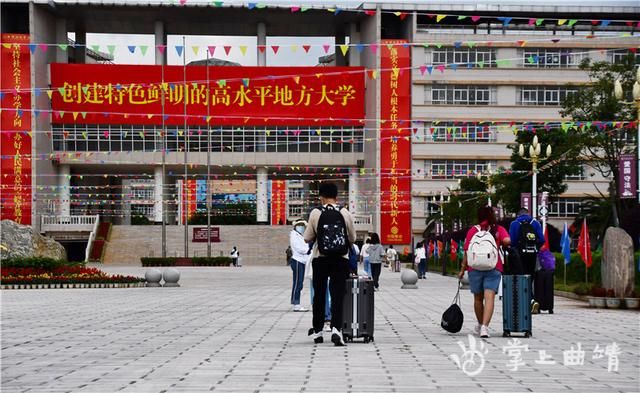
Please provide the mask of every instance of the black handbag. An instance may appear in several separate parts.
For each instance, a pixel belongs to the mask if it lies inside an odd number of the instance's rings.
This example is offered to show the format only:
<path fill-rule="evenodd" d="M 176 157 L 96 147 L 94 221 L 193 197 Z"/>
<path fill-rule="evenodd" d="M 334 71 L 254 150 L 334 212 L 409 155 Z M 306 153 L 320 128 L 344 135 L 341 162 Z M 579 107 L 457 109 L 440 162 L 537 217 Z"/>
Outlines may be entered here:
<path fill-rule="evenodd" d="M 462 311 L 460 307 L 460 281 L 458 281 L 458 287 L 457 292 L 450 307 L 443 313 L 441 321 L 441 327 L 445 330 L 451 333 L 456 333 L 460 331 L 462 327 L 464 320 L 464 316 Z"/>

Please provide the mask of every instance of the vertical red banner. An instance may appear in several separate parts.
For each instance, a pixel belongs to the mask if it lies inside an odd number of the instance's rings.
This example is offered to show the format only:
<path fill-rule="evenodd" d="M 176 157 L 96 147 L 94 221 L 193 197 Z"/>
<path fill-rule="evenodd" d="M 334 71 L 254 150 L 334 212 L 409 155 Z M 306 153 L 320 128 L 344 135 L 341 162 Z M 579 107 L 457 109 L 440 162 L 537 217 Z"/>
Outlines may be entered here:
<path fill-rule="evenodd" d="M 1 111 L 0 118 L 0 219 L 8 219 L 26 225 L 31 225 L 32 194 L 31 155 L 32 142 L 31 123 L 31 90 L 30 55 L 29 48 L 30 38 L 28 34 L 0 34 L 0 66 Z"/>
<path fill-rule="evenodd" d="M 380 143 L 381 201 L 380 209 L 381 231 L 380 237 L 383 244 L 411 244 L 411 238 L 411 81 L 411 68 L 410 48 L 405 40 L 383 40 L 381 44 L 381 69 L 380 73 L 381 89 L 381 139 Z"/>
<path fill-rule="evenodd" d="M 188 223 L 188 219 L 190 219 L 195 214 L 197 206 L 197 184 L 196 180 L 181 181 L 182 194 L 181 201 L 182 220 L 182 224 Z"/>
<path fill-rule="evenodd" d="M 271 186 L 271 225 L 286 225 L 286 182 L 283 180 L 273 180 Z"/>

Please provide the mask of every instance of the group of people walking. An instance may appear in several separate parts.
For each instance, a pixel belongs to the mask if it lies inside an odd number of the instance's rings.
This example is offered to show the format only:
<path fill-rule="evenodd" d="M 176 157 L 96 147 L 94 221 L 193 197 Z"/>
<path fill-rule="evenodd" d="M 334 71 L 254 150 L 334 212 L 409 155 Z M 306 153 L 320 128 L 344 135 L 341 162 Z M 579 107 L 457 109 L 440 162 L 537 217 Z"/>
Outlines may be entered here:
<path fill-rule="evenodd" d="M 383 263 L 388 260 L 395 271 L 398 260 L 398 253 L 391 245 L 387 250 L 381 245 L 379 235 L 372 232 L 359 251 L 355 245 L 356 233 L 352 217 L 348 210 L 337 203 L 338 188 L 334 183 L 325 182 L 319 187 L 320 206 L 311 211 L 308 222 L 304 220 L 295 221 L 289 238 L 291 250 L 288 257 L 293 277 L 291 303 L 295 312 L 307 311 L 300 302 L 305 276 L 309 278 L 312 303 L 313 321 L 309 334 L 316 344 L 324 341 L 323 332 L 328 331 L 332 342 L 337 346 L 345 345 L 341 329 L 343 321 L 343 298 L 345 294 L 345 283 L 350 274 L 357 274 L 359 261 L 362 265 L 364 273 L 372 278 L 375 290 L 379 290 L 379 280 Z M 493 208 L 486 206 L 478 210 L 478 223 L 468 230 L 464 245 L 464 255 L 459 275 L 461 279 L 467 271 L 471 290 L 474 297 L 474 310 L 477 322 L 474 328 L 476 334 L 484 338 L 489 337 L 489 326 L 493 314 L 496 294 L 498 293 L 502 275 L 505 271 L 505 250 L 511 255 L 510 266 L 521 266 L 522 274 L 534 275 L 536 267 L 536 254 L 545 241 L 540 224 L 528 214 L 527 209 L 522 209 L 508 230 L 497 224 Z M 420 279 L 426 279 L 427 251 L 424 243 L 419 243 L 415 251 L 415 261 Z M 494 248 L 497 257 L 488 268 L 479 268 L 486 245 L 478 239 L 484 238 Z M 532 312 L 536 312 L 537 302 L 532 304 Z"/>

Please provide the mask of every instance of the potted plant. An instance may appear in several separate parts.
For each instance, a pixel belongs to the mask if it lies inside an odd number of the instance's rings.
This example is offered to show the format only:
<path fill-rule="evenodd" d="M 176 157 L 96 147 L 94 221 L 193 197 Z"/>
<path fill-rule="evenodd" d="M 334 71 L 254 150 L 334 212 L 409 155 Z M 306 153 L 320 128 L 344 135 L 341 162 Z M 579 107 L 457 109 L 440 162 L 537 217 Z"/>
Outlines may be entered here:
<path fill-rule="evenodd" d="M 615 293 L 613 289 L 607 289 L 606 294 L 606 304 L 607 308 L 615 309 L 620 308 L 621 304 L 621 299 L 616 297 L 615 298 Z"/>
<path fill-rule="evenodd" d="M 625 307 L 628 309 L 638 309 L 640 306 L 640 294 L 638 294 L 634 289 L 629 296 L 630 297 L 625 297 L 624 300 Z"/>
<path fill-rule="evenodd" d="M 597 308 L 605 308 L 606 306 L 605 295 L 606 297 L 606 291 L 603 287 L 594 286 L 591 292 L 592 297 L 590 299 L 589 297 L 589 302 L 590 306 Z"/>

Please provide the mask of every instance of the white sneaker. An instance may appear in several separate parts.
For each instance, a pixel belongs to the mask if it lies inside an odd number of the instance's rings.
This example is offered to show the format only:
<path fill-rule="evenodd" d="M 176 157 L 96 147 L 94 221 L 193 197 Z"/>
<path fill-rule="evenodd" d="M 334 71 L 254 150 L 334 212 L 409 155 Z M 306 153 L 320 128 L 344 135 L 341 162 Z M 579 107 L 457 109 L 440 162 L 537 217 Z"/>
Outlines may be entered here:
<path fill-rule="evenodd" d="M 318 344 L 323 343 L 323 335 L 322 331 L 316 333 L 313 328 L 310 328 L 308 332 L 308 335 L 311 336 L 315 344 Z"/>
<path fill-rule="evenodd" d="M 332 330 L 331 340 L 334 344 L 336 346 L 346 346 L 346 345 L 343 339 L 342 333 L 339 331 L 334 327 Z"/>
<path fill-rule="evenodd" d="M 483 324 L 480 328 L 480 337 L 483 338 L 489 338 L 490 336 L 488 331 L 488 327 L 484 325 Z"/>
<path fill-rule="evenodd" d="M 481 331 L 481 323 L 480 325 L 479 323 L 475 325 L 474 329 L 474 333 L 479 336 Z"/>
<path fill-rule="evenodd" d="M 331 332 L 332 331 L 331 324 L 330 322 L 326 322 L 324 326 L 323 331 L 327 332 Z"/>
<path fill-rule="evenodd" d="M 294 305 L 293 310 L 295 312 L 306 312 L 309 310 L 303 307 L 299 304 L 296 305 Z"/>

